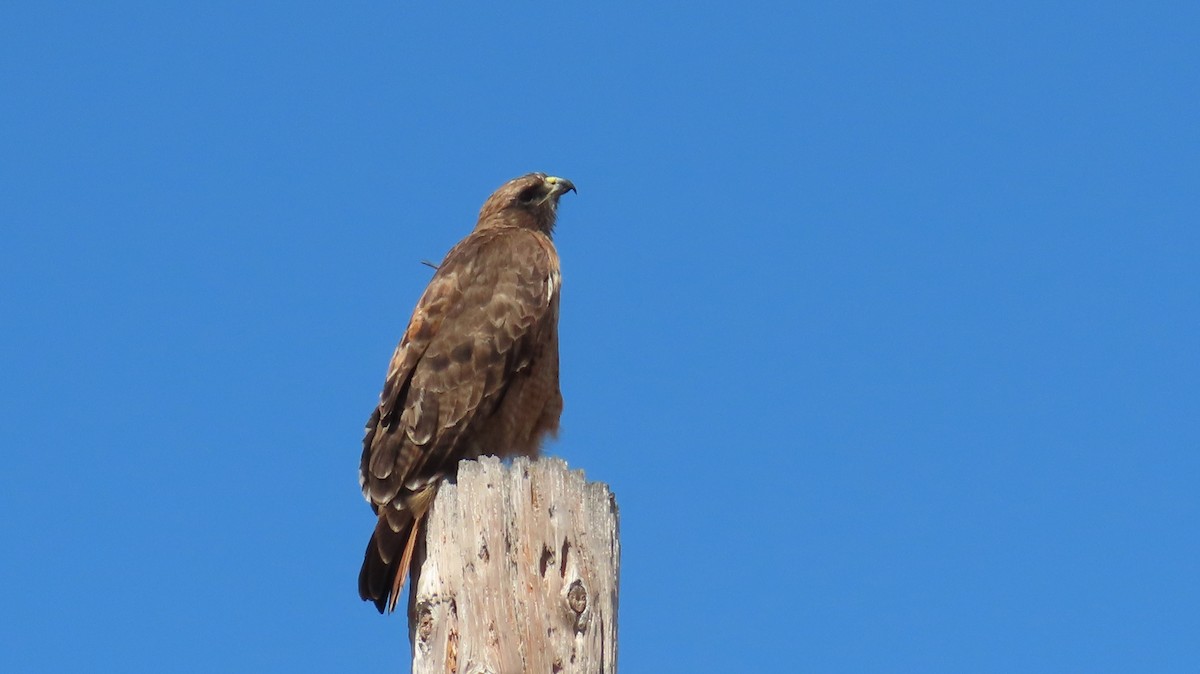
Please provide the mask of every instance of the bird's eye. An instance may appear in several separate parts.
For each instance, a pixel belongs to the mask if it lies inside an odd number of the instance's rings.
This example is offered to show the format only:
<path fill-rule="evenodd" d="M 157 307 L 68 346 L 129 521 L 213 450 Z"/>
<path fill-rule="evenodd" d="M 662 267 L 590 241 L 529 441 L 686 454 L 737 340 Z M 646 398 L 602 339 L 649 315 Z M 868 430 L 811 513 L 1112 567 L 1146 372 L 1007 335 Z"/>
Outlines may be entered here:
<path fill-rule="evenodd" d="M 518 199 L 521 202 L 526 204 L 531 203 L 537 199 L 540 192 L 539 188 L 535 185 L 528 188 L 519 194 Z"/>

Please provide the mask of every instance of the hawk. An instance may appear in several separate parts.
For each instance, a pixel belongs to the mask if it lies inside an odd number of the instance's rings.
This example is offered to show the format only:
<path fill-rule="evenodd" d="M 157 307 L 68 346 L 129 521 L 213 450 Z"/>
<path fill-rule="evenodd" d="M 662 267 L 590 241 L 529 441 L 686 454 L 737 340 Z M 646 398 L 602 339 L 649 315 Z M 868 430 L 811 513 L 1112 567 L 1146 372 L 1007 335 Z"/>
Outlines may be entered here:
<path fill-rule="evenodd" d="M 536 456 L 543 438 L 557 432 L 562 406 L 559 379 L 558 334 L 560 266 L 552 238 L 560 196 L 576 189 L 570 180 L 533 172 L 505 183 L 484 202 L 475 229 L 449 251 L 425 290 L 392 357 L 378 405 L 367 421 L 360 467 L 360 486 L 378 519 L 359 574 L 359 595 L 383 613 L 393 611 L 405 580 L 423 520 L 443 478 L 454 476 L 459 461 L 487 454 L 502 456 Z"/>

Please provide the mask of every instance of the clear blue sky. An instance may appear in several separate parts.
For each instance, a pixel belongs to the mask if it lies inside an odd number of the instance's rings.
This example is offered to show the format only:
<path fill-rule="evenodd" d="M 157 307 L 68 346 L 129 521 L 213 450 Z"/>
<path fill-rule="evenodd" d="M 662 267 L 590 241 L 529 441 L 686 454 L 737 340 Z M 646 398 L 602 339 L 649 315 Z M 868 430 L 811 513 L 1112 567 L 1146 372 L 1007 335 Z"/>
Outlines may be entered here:
<path fill-rule="evenodd" d="M 0 412 L 4 671 L 346 671 L 385 657 L 408 669 L 405 618 L 382 618 L 356 597 L 356 573 L 373 520 L 356 484 L 362 427 L 381 386 L 386 363 L 436 260 L 470 229 L 481 201 L 505 179 L 536 169 L 571 178 L 580 188 L 561 207 L 563 435 L 549 450 L 614 489 L 622 511 L 621 672 L 1200 672 L 1200 53 L 1197 3 L 728 3 L 656 8 L 653 3 L 527 3 L 134 3 L 8 3 L 0 12 Z"/>

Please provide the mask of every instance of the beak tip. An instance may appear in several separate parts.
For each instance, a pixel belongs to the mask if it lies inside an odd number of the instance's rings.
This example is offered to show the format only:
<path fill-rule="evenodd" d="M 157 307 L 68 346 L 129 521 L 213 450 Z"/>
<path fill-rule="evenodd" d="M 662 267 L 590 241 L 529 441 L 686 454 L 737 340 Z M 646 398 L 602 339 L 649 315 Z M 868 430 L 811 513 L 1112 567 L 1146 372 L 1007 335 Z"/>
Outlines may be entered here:
<path fill-rule="evenodd" d="M 578 192 L 574 184 L 571 180 L 554 176 L 547 177 L 547 182 L 551 183 L 554 187 L 554 192 L 558 195 L 568 192 Z"/>

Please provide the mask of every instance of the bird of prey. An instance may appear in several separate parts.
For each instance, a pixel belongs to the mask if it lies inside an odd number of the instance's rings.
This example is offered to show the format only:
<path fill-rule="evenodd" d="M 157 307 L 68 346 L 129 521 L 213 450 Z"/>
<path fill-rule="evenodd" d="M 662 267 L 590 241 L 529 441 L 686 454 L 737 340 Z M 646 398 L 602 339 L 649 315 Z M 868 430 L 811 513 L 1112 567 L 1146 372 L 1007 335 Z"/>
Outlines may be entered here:
<path fill-rule="evenodd" d="M 413 551 L 422 531 L 421 525 L 441 480 L 455 475 L 459 461 L 486 455 L 535 457 L 544 438 L 557 432 L 562 406 L 559 379 L 558 333 L 560 266 L 552 238 L 560 196 L 576 189 L 570 180 L 533 172 L 506 182 L 484 202 L 475 229 L 449 251 L 426 288 L 392 357 L 378 405 L 367 422 L 360 467 L 360 486 L 378 519 L 359 574 L 359 595 L 383 613 L 394 609 L 409 569 Z"/>

